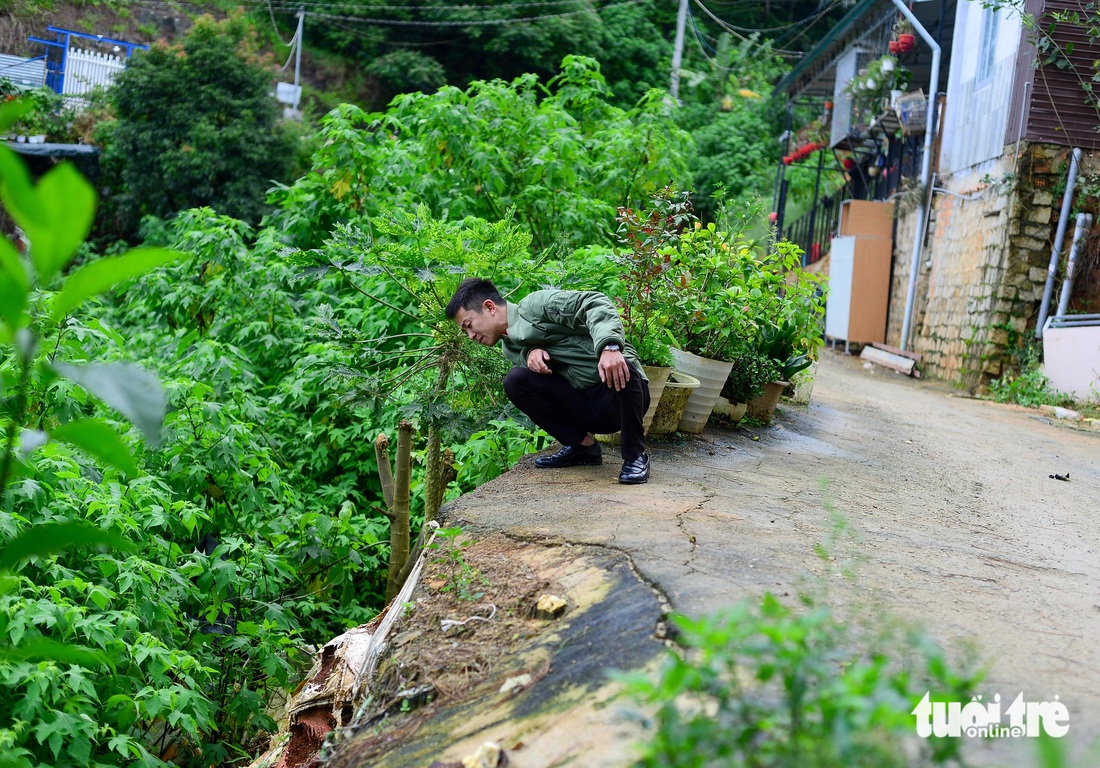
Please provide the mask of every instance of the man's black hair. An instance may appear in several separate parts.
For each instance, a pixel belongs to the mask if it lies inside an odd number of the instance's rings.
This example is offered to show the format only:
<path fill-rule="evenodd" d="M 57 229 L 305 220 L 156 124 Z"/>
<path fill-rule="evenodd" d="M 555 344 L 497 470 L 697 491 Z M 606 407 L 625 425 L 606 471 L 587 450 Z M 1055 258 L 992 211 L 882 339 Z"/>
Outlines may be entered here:
<path fill-rule="evenodd" d="M 505 301 L 496 287 L 490 280 L 481 278 L 467 278 L 460 283 L 448 305 L 445 311 L 448 319 L 455 319 L 459 309 L 481 311 L 484 300 L 490 300 L 499 305 L 506 305 Z"/>

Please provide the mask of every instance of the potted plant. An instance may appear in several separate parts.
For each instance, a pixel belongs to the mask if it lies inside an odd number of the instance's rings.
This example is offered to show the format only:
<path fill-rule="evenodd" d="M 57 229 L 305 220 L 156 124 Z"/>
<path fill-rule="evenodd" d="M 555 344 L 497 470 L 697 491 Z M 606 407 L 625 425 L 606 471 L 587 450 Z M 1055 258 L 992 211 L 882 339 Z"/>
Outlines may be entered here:
<path fill-rule="evenodd" d="M 897 48 L 899 53 L 906 53 L 912 50 L 915 44 L 915 38 L 912 25 L 906 17 L 899 15 L 893 30 L 895 38 L 898 44 Z"/>
<path fill-rule="evenodd" d="M 845 85 L 844 90 L 851 97 L 853 105 L 861 116 L 871 116 L 879 113 L 893 91 L 902 91 L 907 88 L 911 79 L 911 72 L 900 64 L 893 55 L 885 55 L 871 63 L 855 77 L 849 80 Z"/>
<path fill-rule="evenodd" d="M 741 344 L 733 355 L 731 370 L 723 386 L 713 412 L 736 423 L 747 413 L 747 403 L 764 394 L 766 384 L 780 376 L 779 367 L 772 359 L 758 351 L 752 340 L 747 340 Z"/>
<path fill-rule="evenodd" d="M 765 395 L 767 399 L 758 402 L 750 398 L 748 412 L 756 418 L 767 421 L 792 375 L 809 367 L 823 343 L 823 328 L 825 293 L 824 277 L 801 269 L 802 249 L 788 241 L 778 241 L 767 250 L 750 276 L 749 293 L 753 300 L 746 307 L 753 330 L 751 338 L 752 352 L 770 362 L 771 379 L 763 383 L 764 392 L 755 391 L 747 394 Z"/>
<path fill-rule="evenodd" d="M 30 143 L 44 143 L 48 134 L 52 132 L 56 133 L 55 124 L 59 122 L 59 116 L 63 106 L 61 97 L 48 88 L 41 87 L 25 92 L 24 98 L 32 104 L 32 108 L 12 128 L 17 135 L 18 140 Z"/>
<path fill-rule="evenodd" d="M 703 429 L 730 371 L 732 354 L 739 341 L 747 336 L 751 325 L 748 310 L 749 295 L 746 276 L 754 270 L 756 243 L 745 236 L 743 230 L 721 231 L 713 223 L 684 234 L 678 250 L 679 284 L 676 297 L 677 312 L 670 318 L 680 347 L 673 351 L 677 369 L 700 379 L 700 385 L 689 400 L 680 430 L 698 433 Z"/>
<path fill-rule="evenodd" d="M 811 367 L 814 361 L 811 356 L 819 344 L 820 328 L 816 321 L 809 325 L 801 325 L 789 315 L 760 326 L 755 342 L 755 351 L 759 356 L 768 360 L 771 366 L 769 372 L 775 377 L 763 383 L 763 391 L 748 401 L 747 411 L 750 416 L 765 421 L 769 421 L 781 396 L 795 375 Z M 817 318 L 815 309 L 806 314 L 807 318 Z M 789 297 L 793 304 L 795 297 Z"/>
<path fill-rule="evenodd" d="M 759 394 L 747 401 L 747 413 L 750 417 L 766 422 L 770 420 L 783 392 L 790 383 L 790 377 L 809 366 L 811 362 L 807 353 L 794 350 L 794 330 L 792 326 L 780 327 L 772 325 L 761 328 L 756 341 L 756 351 L 759 356 L 767 360 L 770 365 L 769 373 L 775 377 L 763 382 L 763 391 Z"/>
<path fill-rule="evenodd" d="M 671 337 L 668 328 L 668 316 L 675 287 L 675 278 L 672 257 L 682 229 L 695 220 L 688 192 L 678 192 L 670 185 L 651 195 L 650 207 L 642 211 L 620 206 L 617 213 L 618 226 L 617 235 L 621 248 L 615 252 L 614 258 L 620 269 L 619 283 L 622 287 L 616 298 L 623 324 L 626 339 L 636 350 L 643 364 L 650 388 L 651 404 L 642 421 L 648 429 L 672 369 Z"/>

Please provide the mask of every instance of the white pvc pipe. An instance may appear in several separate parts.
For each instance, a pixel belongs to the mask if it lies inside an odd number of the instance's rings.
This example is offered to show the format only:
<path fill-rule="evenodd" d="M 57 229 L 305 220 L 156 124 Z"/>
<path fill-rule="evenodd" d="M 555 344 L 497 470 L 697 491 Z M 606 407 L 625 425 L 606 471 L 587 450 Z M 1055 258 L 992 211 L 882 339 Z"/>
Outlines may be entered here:
<path fill-rule="evenodd" d="M 1042 338 L 1044 328 L 1051 302 L 1058 264 L 1064 241 L 1065 232 L 1068 225 L 1075 184 L 1082 156 L 1082 150 L 1076 147 L 1072 153 L 1055 240 L 1048 266 L 1047 276 L 1035 333 L 1036 338 Z"/>
<path fill-rule="evenodd" d="M 935 106 L 937 98 L 941 52 L 940 47 L 902 0 L 891 0 L 894 4 L 932 50 L 931 68 L 928 99 L 928 105 L 926 109 L 926 125 L 920 181 L 920 187 L 924 195 L 918 210 L 918 217 L 914 238 L 900 346 L 901 350 L 908 350 L 918 271 L 931 196 L 931 164 L 934 133 Z"/>
<path fill-rule="evenodd" d="M 1067 268 L 1061 291 L 1057 314 L 1061 316 L 1067 314 L 1075 276 L 1078 256 L 1081 245 L 1087 232 L 1092 226 L 1092 215 L 1080 213 L 1077 215 L 1074 235 L 1068 259 Z"/>

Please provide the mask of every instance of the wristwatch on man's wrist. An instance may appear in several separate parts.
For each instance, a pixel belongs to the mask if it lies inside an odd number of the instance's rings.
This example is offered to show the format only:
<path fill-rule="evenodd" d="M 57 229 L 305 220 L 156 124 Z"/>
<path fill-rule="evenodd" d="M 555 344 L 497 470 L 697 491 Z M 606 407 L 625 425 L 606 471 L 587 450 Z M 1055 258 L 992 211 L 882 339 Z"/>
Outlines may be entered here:
<path fill-rule="evenodd" d="M 602 351 L 606 351 L 619 352 L 621 351 L 620 345 L 616 344 L 617 343 L 606 344 Z"/>

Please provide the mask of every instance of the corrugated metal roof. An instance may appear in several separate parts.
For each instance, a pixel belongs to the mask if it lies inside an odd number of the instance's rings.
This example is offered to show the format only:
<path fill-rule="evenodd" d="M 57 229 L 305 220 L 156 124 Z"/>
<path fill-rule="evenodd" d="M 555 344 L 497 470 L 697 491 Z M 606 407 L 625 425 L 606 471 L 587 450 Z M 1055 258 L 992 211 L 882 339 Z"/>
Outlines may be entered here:
<path fill-rule="evenodd" d="M 879 53 L 885 53 L 891 23 L 899 13 L 890 0 L 857 0 L 851 10 L 833 26 L 819 44 L 798 61 L 789 73 L 777 83 L 775 90 L 788 93 L 792 99 L 801 96 L 817 96 L 832 97 L 834 88 L 835 65 L 844 52 L 857 44 L 867 46 Z M 940 2 L 916 2 L 909 7 L 931 35 L 938 38 L 942 49 L 942 59 L 938 90 L 946 89 L 957 0 L 940 0 Z M 917 45 L 911 53 L 902 56 L 902 64 L 912 72 L 912 86 L 927 89 L 930 75 L 930 53 L 918 37 Z"/>
<path fill-rule="evenodd" d="M 43 57 L 37 57 L 29 60 L 23 57 L 0 54 L 0 78 L 9 80 L 14 84 L 22 88 L 35 88 L 43 85 L 45 80 L 45 61 Z"/>

